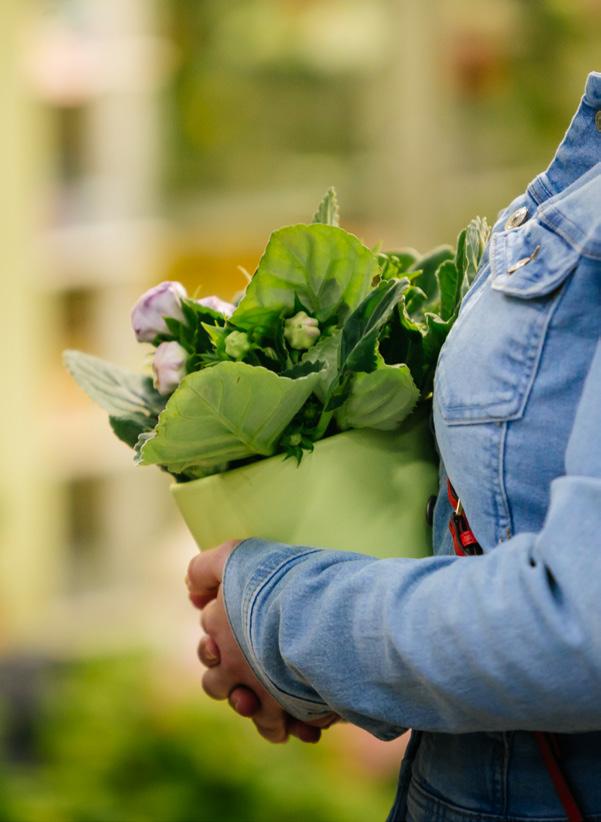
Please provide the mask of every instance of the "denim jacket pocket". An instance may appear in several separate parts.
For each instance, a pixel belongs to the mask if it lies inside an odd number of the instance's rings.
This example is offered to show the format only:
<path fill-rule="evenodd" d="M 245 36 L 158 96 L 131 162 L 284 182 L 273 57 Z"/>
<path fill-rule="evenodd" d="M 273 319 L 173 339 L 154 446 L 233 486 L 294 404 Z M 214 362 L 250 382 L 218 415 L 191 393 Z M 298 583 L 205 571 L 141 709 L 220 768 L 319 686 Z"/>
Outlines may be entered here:
<path fill-rule="evenodd" d="M 519 419 L 523 414 L 536 373 L 550 320 L 558 303 L 561 287 L 577 265 L 580 252 L 547 227 L 533 219 L 519 229 L 498 232 L 492 235 L 489 252 L 490 276 L 461 312 L 440 354 L 435 381 L 435 397 L 442 417 L 448 425 L 454 425 Z"/>

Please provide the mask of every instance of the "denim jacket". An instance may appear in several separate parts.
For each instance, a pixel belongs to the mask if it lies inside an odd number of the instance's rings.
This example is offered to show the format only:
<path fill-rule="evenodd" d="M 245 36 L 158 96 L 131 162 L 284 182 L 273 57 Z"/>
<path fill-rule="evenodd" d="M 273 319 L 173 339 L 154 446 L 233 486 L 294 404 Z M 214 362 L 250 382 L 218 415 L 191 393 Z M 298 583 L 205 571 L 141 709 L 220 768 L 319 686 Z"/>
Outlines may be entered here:
<path fill-rule="evenodd" d="M 227 563 L 224 579 L 225 603 L 235 636 L 258 677 L 291 714 L 306 719 L 331 709 L 382 739 L 392 739 L 408 727 L 415 729 L 390 820 L 562 819 L 563 812 L 529 730 L 559 732 L 565 773 L 588 819 L 601 817 L 601 72 L 589 75 L 581 104 L 548 169 L 497 218 L 484 259 L 440 355 L 435 380 L 433 416 L 441 464 L 440 491 L 434 511 L 434 557 L 426 559 L 376 559 L 367 555 L 248 539 L 240 544 Z M 450 476 L 483 551 L 482 557 L 455 557 L 447 527 L 450 509 L 446 494 L 446 478 Z"/>

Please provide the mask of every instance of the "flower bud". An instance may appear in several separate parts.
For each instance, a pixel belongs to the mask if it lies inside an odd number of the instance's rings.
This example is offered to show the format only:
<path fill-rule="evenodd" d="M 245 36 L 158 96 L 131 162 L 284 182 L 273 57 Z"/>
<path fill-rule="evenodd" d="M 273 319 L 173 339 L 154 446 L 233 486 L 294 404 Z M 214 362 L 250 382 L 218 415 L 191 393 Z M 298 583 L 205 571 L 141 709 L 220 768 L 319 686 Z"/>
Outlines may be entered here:
<path fill-rule="evenodd" d="M 250 344 L 246 333 L 238 331 L 233 331 L 225 338 L 225 352 L 230 357 L 237 360 L 242 359 L 246 353 L 250 350 Z"/>
<path fill-rule="evenodd" d="M 200 305 L 209 308 L 224 315 L 224 316 L 229 318 L 235 310 L 235 306 L 232 304 L 222 300 L 216 296 L 212 295 L 195 301 Z"/>
<path fill-rule="evenodd" d="M 171 394 L 179 384 L 185 375 L 187 354 L 186 350 L 178 343 L 174 341 L 168 341 L 160 344 L 156 349 L 152 365 L 154 376 L 154 388 L 163 396 Z"/>
<path fill-rule="evenodd" d="M 169 333 L 164 320 L 165 316 L 180 320 L 184 319 L 181 304 L 183 299 L 187 298 L 187 292 L 179 282 L 165 281 L 151 289 L 141 296 L 132 309 L 131 318 L 132 326 L 138 342 L 152 342 L 158 334 Z"/>
<path fill-rule="evenodd" d="M 299 311 L 296 315 L 286 320 L 284 326 L 284 335 L 290 347 L 297 350 L 308 349 L 314 344 L 320 335 L 320 331 L 317 319 L 308 316 L 305 311 Z"/>

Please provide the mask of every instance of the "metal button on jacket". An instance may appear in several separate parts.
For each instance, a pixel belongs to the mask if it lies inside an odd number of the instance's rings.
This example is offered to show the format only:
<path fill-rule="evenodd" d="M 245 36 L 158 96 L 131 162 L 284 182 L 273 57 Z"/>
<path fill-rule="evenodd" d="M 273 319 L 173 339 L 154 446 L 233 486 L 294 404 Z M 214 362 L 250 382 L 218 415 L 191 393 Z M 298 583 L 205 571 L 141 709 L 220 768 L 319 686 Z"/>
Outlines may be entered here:
<path fill-rule="evenodd" d="M 595 124 L 598 131 L 601 132 L 601 109 L 600 109 L 596 112 L 595 117 Z"/>
<path fill-rule="evenodd" d="M 526 220 L 528 216 L 528 211 L 526 207 L 521 207 L 512 213 L 506 222 L 504 226 L 505 230 L 510 230 L 518 227 L 522 225 Z"/>
<path fill-rule="evenodd" d="M 534 260 L 538 255 L 542 246 L 537 245 L 533 251 L 529 256 L 522 258 L 508 268 L 507 273 L 512 274 L 516 271 L 523 267 Z"/>

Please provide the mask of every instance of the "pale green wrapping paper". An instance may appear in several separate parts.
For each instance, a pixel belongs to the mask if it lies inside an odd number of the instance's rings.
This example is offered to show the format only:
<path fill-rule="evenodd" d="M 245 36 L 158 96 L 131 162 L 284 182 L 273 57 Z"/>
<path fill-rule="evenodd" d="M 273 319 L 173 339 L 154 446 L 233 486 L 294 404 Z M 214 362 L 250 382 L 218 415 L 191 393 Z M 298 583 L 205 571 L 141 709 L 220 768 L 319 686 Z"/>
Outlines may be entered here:
<path fill-rule="evenodd" d="M 299 467 L 293 459 L 284 460 L 281 454 L 221 474 L 170 486 L 173 496 L 199 548 L 211 548 L 229 539 L 255 537 L 291 544 L 361 552 L 381 557 L 423 557 L 431 555 L 431 531 L 425 515 L 428 498 L 437 491 L 438 471 L 431 433 L 425 416 L 415 414 L 396 432 L 353 430 L 316 442 L 314 453 L 305 454 Z"/>

